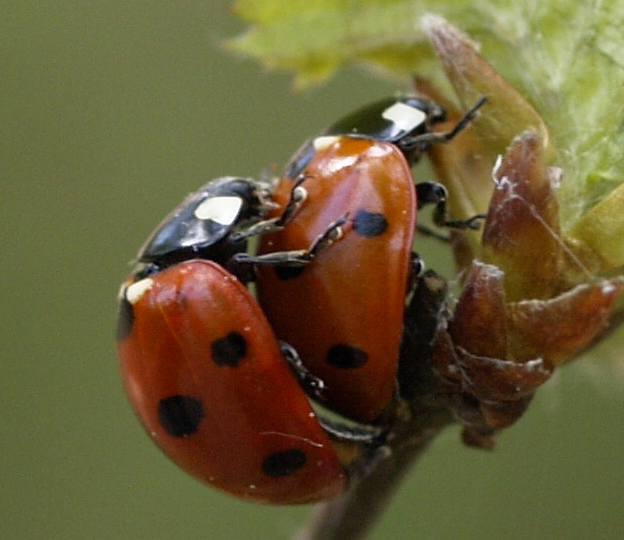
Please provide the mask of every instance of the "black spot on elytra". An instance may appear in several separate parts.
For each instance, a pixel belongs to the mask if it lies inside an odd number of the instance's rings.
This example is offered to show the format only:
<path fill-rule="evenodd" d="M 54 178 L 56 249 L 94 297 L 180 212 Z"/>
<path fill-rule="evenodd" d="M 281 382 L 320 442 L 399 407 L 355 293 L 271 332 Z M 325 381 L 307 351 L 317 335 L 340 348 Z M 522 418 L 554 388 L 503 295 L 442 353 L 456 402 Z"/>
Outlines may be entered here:
<path fill-rule="evenodd" d="M 363 209 L 359 209 L 355 215 L 353 222 L 353 228 L 356 233 L 362 236 L 369 238 L 378 236 L 384 233 L 388 227 L 388 222 L 384 214 L 378 213 L 373 213 Z"/>
<path fill-rule="evenodd" d="M 294 448 L 287 450 L 273 453 L 266 457 L 262 464 L 262 471 L 269 476 L 275 478 L 291 475 L 305 465 L 306 461 L 306 454 L 301 450 Z"/>
<path fill-rule="evenodd" d="M 204 416 L 203 406 L 201 401 L 191 396 L 179 395 L 175 395 L 161 400 L 158 404 L 158 414 L 159 422 L 163 429 L 170 435 L 177 438 L 190 436 L 196 432 Z"/>
<path fill-rule="evenodd" d="M 302 273 L 305 268 L 304 266 L 281 266 L 277 265 L 279 266 L 275 266 L 275 270 L 276 274 L 279 279 L 284 281 L 297 278 Z"/>
<path fill-rule="evenodd" d="M 134 321 L 134 308 L 126 298 L 124 293 L 124 297 L 120 300 L 117 323 L 117 340 L 121 341 L 127 338 L 131 334 Z"/>
<path fill-rule="evenodd" d="M 326 358 L 326 362 L 332 366 L 344 369 L 353 369 L 361 367 L 367 363 L 368 359 L 368 354 L 363 350 L 344 344 L 338 344 L 331 347 L 328 352 Z"/>
<path fill-rule="evenodd" d="M 217 340 L 213 342 L 211 347 L 212 361 L 218 366 L 224 366 L 237 367 L 240 362 L 247 354 L 247 342 L 243 335 L 237 332 L 231 332 L 225 337 Z"/>

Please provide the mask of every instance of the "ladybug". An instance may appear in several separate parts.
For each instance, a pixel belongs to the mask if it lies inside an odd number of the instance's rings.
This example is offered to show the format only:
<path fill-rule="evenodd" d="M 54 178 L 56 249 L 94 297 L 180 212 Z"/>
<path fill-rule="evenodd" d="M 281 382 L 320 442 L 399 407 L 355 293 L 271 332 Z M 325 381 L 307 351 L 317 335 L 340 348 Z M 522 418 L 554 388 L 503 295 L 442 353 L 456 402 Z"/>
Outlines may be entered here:
<path fill-rule="evenodd" d="M 281 227 L 288 214 L 298 204 L 295 187 L 282 215 L 272 220 L 262 220 L 271 206 L 265 186 L 250 179 L 226 177 L 212 181 L 190 196 L 162 222 L 139 252 L 137 266 L 121 288 L 118 321 L 117 347 L 123 381 L 129 399 L 150 437 L 175 463 L 195 477 L 236 496 L 256 502 L 280 504 L 297 504 L 333 498 L 345 490 L 348 483 L 347 473 L 310 404 L 291 365 L 299 363 L 293 348 L 279 342 L 257 303 L 237 274 L 225 268 L 244 252 L 249 231 L 265 231 Z M 314 254 L 314 246 L 309 251 L 288 253 L 286 259 L 306 263 Z M 339 228 L 335 225 L 316 245 L 322 245 Z M 251 228 L 234 237 L 245 224 Z"/>
<path fill-rule="evenodd" d="M 397 368 L 406 298 L 423 264 L 412 252 L 417 219 L 417 209 L 424 204 L 436 204 L 435 221 L 440 225 L 459 227 L 476 227 L 479 216 L 465 222 L 448 220 L 446 209 L 446 189 L 439 184 L 424 182 L 415 186 L 410 166 L 433 144 L 450 140 L 465 127 L 484 101 L 477 103 L 449 133 L 433 133 L 432 127 L 445 118 L 443 108 L 421 97 L 410 96 L 381 100 L 340 120 L 302 146 L 291 160 L 272 197 L 280 206 L 287 202 L 292 184 L 304 176 L 307 202 L 282 231 L 262 236 L 258 253 L 281 252 L 309 242 L 323 230 L 324 224 L 346 213 L 349 217 L 343 228 L 346 237 L 331 249 L 319 254 L 314 264 L 307 267 L 260 267 L 257 282 L 258 299 L 270 323 L 278 335 L 297 350 L 306 368 L 325 383 L 324 404 L 334 411 L 360 422 L 382 422 L 395 393 Z"/>

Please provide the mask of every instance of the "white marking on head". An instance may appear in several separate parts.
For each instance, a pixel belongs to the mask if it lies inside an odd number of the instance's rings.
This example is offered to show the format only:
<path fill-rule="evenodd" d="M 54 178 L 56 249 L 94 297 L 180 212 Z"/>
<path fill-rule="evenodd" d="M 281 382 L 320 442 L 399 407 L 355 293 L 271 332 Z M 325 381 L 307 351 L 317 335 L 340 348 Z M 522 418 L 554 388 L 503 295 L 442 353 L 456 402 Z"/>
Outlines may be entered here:
<path fill-rule="evenodd" d="M 314 139 L 312 143 L 315 150 L 318 151 L 325 149 L 329 147 L 333 144 L 338 141 L 340 137 L 332 135 L 330 136 L 321 136 Z"/>
<path fill-rule="evenodd" d="M 142 297 L 152 286 L 155 281 L 151 278 L 145 278 L 134 283 L 128 286 L 125 291 L 125 297 L 128 302 L 133 305 L 137 303 Z"/>
<path fill-rule="evenodd" d="M 237 196 L 218 196 L 208 198 L 196 207 L 194 214 L 198 220 L 210 220 L 225 226 L 232 225 L 236 220 L 239 215 L 244 200 Z"/>
<path fill-rule="evenodd" d="M 403 103 L 397 102 L 385 110 L 382 114 L 383 118 L 392 122 L 400 129 L 406 131 L 411 131 L 426 120 L 427 116 L 424 112 L 416 108 L 410 106 Z"/>

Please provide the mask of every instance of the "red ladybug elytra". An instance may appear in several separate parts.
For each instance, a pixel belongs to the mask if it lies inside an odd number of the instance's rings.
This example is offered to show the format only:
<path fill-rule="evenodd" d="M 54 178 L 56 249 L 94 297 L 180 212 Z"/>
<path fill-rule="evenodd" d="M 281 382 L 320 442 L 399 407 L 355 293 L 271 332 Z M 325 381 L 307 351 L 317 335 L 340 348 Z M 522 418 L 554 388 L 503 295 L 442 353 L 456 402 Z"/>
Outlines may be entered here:
<path fill-rule="evenodd" d="M 321 232 L 328 219 L 333 220 L 347 212 L 349 216 L 343 239 L 316 258 L 315 263 L 307 268 L 264 267 L 259 269 L 257 282 L 259 302 L 277 335 L 294 345 L 307 369 L 325 382 L 324 402 L 328 407 L 349 417 L 368 422 L 377 419 L 393 396 L 397 357 L 403 323 L 403 308 L 407 292 L 416 216 L 415 192 L 410 169 L 400 151 L 393 144 L 341 137 L 324 148 L 319 148 L 305 170 L 308 199 L 284 231 L 268 235 L 261 240 L 260 253 L 290 250 L 299 245 L 306 245 Z M 282 204 L 287 196 L 290 181 L 282 181 L 274 194 L 274 199 Z"/>
<path fill-rule="evenodd" d="M 260 229 L 272 227 L 259 221 L 267 212 L 264 186 L 249 179 L 227 177 L 212 181 L 186 199 L 156 230 L 139 253 L 137 268 L 121 288 L 117 347 L 124 384 L 131 403 L 151 438 L 172 460 L 195 477 L 239 497 L 257 502 L 296 504 L 332 498 L 347 488 L 347 475 L 285 355 L 293 354 L 287 346 L 281 346 L 254 298 L 237 278 L 223 267 L 246 249 L 246 242 L 231 240 L 241 223 L 255 223 Z"/>
<path fill-rule="evenodd" d="M 474 227 L 477 220 L 451 221 L 446 216 L 446 189 L 440 184 L 425 182 L 414 185 L 411 167 L 432 144 L 450 140 L 464 128 L 484 101 L 479 101 L 449 133 L 432 132 L 433 125 L 445 118 L 443 109 L 431 101 L 416 96 L 381 100 L 338 121 L 319 136 L 305 143 L 291 160 L 273 195 L 278 203 L 285 204 L 293 182 L 305 177 L 306 202 L 292 218 L 286 229 L 261 237 L 259 253 L 288 250 L 311 241 L 328 222 L 348 213 L 343 240 L 317 257 L 313 265 L 297 268 L 268 267 L 260 269 L 257 284 L 259 302 L 275 332 L 297 350 L 306 368 L 325 382 L 324 403 L 328 408 L 358 421 L 372 422 L 380 418 L 394 395 L 406 296 L 421 265 L 412 253 L 417 207 L 427 204 L 436 204 L 436 224 L 455 227 Z"/>

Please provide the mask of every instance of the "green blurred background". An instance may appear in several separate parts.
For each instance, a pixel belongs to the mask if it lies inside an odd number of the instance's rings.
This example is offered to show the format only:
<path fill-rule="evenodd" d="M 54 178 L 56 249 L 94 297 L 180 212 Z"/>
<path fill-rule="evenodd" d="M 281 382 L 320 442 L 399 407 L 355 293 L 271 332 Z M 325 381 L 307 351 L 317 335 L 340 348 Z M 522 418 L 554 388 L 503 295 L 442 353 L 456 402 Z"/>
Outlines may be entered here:
<path fill-rule="evenodd" d="M 149 441 L 128 406 L 118 377 L 113 337 L 116 293 L 133 255 L 152 227 L 191 190 L 211 177 L 227 174 L 256 175 L 271 165 L 281 166 L 304 139 L 348 109 L 396 90 L 397 86 L 348 69 L 326 85 L 303 95 L 291 92 L 289 76 L 264 73 L 256 64 L 227 55 L 218 43 L 242 29 L 224 1 L 132 2 L 3 2 L 0 19 L 0 199 L 4 249 L 1 258 L 2 305 L 0 391 L 0 537 L 4 539 L 289 539 L 303 521 L 310 508 L 270 508 L 243 503 L 199 484 L 172 465 Z M 567 369 L 543 390 L 522 422 L 502 437 L 494 454 L 465 449 L 459 442 L 456 429 L 443 434 L 410 478 L 371 537 L 375 539 L 624 538 L 624 398 L 622 372 L 603 363 L 584 362 Z"/>

